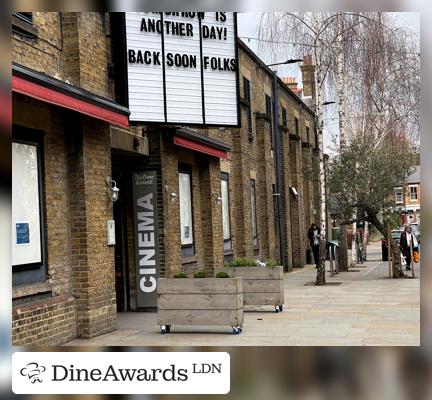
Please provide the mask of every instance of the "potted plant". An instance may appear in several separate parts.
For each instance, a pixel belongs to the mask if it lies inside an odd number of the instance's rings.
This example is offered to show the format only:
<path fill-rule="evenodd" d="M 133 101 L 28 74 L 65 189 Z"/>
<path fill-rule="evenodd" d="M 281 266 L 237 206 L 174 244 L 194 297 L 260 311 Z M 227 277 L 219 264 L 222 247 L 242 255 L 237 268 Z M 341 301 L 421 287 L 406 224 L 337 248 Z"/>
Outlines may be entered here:
<path fill-rule="evenodd" d="M 157 286 L 158 299 L 157 318 L 161 334 L 170 333 L 172 325 L 230 325 L 234 334 L 240 334 L 244 320 L 243 309 L 243 287 L 241 278 L 230 278 L 226 272 L 218 277 L 208 277 L 204 270 L 194 274 L 194 278 L 180 279 L 185 277 L 184 273 L 176 274 L 177 278 L 159 278 Z"/>
<path fill-rule="evenodd" d="M 216 273 L 223 271 L 233 278 L 243 278 L 243 301 L 245 306 L 250 305 L 256 306 L 271 305 L 275 307 L 275 311 L 279 312 L 283 311 L 284 296 L 283 275 L 283 266 L 278 266 L 275 261 L 270 260 L 264 263 L 256 260 L 244 258 L 237 258 L 231 263 L 226 265 L 222 268 L 215 270 Z"/>

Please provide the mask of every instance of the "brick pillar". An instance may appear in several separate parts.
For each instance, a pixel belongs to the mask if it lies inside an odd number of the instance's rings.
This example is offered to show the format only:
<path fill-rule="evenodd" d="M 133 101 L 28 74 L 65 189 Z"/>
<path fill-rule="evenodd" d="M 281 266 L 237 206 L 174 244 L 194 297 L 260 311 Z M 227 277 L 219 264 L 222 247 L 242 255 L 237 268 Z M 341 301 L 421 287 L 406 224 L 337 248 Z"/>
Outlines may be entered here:
<path fill-rule="evenodd" d="M 220 159 L 211 157 L 203 158 L 200 163 L 200 187 L 201 203 L 203 206 L 201 210 L 201 223 L 202 239 L 204 254 L 203 260 L 205 269 L 212 275 L 214 271 L 214 268 L 223 266 L 224 261 L 223 240 L 222 211 L 220 200 L 218 200 L 221 191 L 220 178 Z"/>
<path fill-rule="evenodd" d="M 273 160 L 271 154 L 270 122 L 263 118 L 257 119 L 256 129 L 257 151 L 257 179 L 256 186 L 257 208 L 257 223 L 260 251 L 260 257 L 262 260 L 269 259 L 277 259 L 276 248 L 275 242 L 277 239 L 275 235 L 275 212 L 273 204 L 273 185 L 275 173 Z"/>
<path fill-rule="evenodd" d="M 80 84 L 80 73 L 79 50 L 78 20 L 78 12 L 63 12 L 63 50 L 62 54 L 63 60 L 63 71 L 64 79 L 67 80 L 73 84 L 79 86 Z"/>
<path fill-rule="evenodd" d="M 106 221 L 112 218 L 112 204 L 107 195 L 105 177 L 111 175 L 111 152 L 108 125 L 94 119 L 83 117 L 79 120 L 76 115 L 71 115 L 65 126 L 68 140 L 68 165 L 69 169 L 68 180 L 70 204 L 71 238 L 71 255 L 73 283 L 73 294 L 76 298 L 77 314 L 78 336 L 88 338 L 103 334 L 114 330 L 116 326 L 116 300 L 114 266 L 114 248 L 107 246 Z"/>
<path fill-rule="evenodd" d="M 313 181 L 314 176 L 313 172 L 312 157 L 312 150 L 310 144 L 306 143 L 302 143 L 302 153 L 303 175 L 304 206 L 305 214 L 305 223 L 307 227 L 311 225 L 314 221 L 316 224 L 315 217 L 313 211 L 314 198 Z"/>
<path fill-rule="evenodd" d="M 163 238 L 165 242 L 164 253 L 165 276 L 169 277 L 182 270 L 181 258 L 180 216 L 179 211 L 179 187 L 178 164 L 178 158 L 168 141 L 164 139 L 161 154 L 162 193 L 163 203 L 163 219 L 164 223 L 163 230 Z M 171 193 L 175 193 L 178 197 L 172 197 Z"/>
<path fill-rule="evenodd" d="M 316 212 L 315 219 L 319 220 L 320 200 L 320 194 L 319 171 L 319 152 L 317 149 L 313 149 L 312 152 L 312 161 L 313 179 L 312 183 L 313 197 L 313 205 L 315 212 Z"/>
<path fill-rule="evenodd" d="M 107 44 L 104 13 L 96 12 L 65 12 L 63 15 L 63 67 L 64 77 L 72 83 L 100 96 L 107 96 L 109 91 L 108 84 L 108 73 L 109 49 Z"/>
<path fill-rule="evenodd" d="M 232 235 L 234 236 L 233 245 L 234 257 L 244 257 L 253 258 L 253 252 L 252 230 L 251 219 L 250 180 L 250 167 L 248 162 L 249 154 L 249 141 L 248 136 L 244 130 L 233 130 L 232 139 L 232 148 L 231 150 L 232 164 L 236 167 L 232 169 L 230 185 L 232 188 L 232 209 L 233 211 L 231 219 L 232 223 Z M 242 126 L 247 126 L 246 115 L 242 112 Z"/>
<path fill-rule="evenodd" d="M 285 239 L 285 253 L 284 255 L 285 265 L 288 265 L 288 270 L 292 270 L 292 247 L 291 224 L 291 217 L 290 213 L 291 205 L 291 195 L 289 189 L 291 185 L 290 174 L 290 166 L 289 141 L 288 136 L 285 132 L 281 133 L 281 167 L 282 185 L 281 196 L 282 210 L 281 215 L 283 223 Z"/>
<path fill-rule="evenodd" d="M 303 267 L 305 263 L 305 247 L 306 227 L 304 221 L 304 210 L 303 206 L 304 198 L 302 177 L 301 164 L 301 143 L 298 137 L 290 139 L 290 163 L 291 185 L 296 188 L 298 194 L 297 196 L 291 195 L 291 206 L 290 210 L 291 214 L 291 229 L 292 241 L 293 263 L 293 267 Z"/>

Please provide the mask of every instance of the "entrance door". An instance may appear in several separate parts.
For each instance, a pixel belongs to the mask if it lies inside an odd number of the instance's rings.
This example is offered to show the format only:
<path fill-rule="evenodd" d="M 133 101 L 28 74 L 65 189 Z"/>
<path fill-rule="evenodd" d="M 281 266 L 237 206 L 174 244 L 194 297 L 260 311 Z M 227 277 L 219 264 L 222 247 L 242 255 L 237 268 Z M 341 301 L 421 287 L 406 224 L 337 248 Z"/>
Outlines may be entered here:
<path fill-rule="evenodd" d="M 128 261 L 127 244 L 127 232 L 126 209 L 127 191 L 124 179 L 125 174 L 118 170 L 113 162 L 112 170 L 113 178 L 120 190 L 119 195 L 119 199 L 114 203 L 113 212 L 115 223 L 116 242 L 115 249 L 115 283 L 117 307 L 117 312 L 122 312 L 130 310 Z"/>

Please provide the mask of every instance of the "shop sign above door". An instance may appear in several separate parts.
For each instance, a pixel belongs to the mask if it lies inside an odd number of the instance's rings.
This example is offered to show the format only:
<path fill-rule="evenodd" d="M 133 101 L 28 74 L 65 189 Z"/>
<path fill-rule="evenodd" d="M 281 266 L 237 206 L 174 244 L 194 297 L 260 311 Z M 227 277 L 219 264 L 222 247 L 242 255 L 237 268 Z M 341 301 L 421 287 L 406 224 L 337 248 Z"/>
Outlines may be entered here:
<path fill-rule="evenodd" d="M 234 12 L 126 12 L 125 16 L 128 81 L 128 98 L 131 121 L 196 125 L 239 126 L 238 91 L 238 58 L 236 44 L 237 37 L 236 16 Z"/>

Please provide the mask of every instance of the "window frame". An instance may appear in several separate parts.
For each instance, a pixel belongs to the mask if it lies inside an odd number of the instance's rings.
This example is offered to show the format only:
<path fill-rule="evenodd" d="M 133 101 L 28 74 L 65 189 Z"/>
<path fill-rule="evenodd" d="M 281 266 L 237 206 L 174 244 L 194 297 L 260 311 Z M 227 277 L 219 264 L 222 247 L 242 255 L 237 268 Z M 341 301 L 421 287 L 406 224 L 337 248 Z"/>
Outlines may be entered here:
<path fill-rule="evenodd" d="M 190 189 L 190 201 L 191 215 L 191 219 L 192 227 L 191 225 L 192 237 L 192 243 L 188 244 L 181 244 L 181 254 L 182 258 L 192 257 L 195 256 L 195 229 L 194 214 L 193 201 L 194 203 L 193 196 L 193 185 L 192 166 L 188 164 L 179 163 L 178 168 L 179 195 L 179 205 L 178 203 L 179 211 L 179 221 L 180 219 L 180 174 L 185 174 L 189 175 Z M 181 242 L 181 231 L 182 227 L 180 222 L 180 244 Z"/>
<path fill-rule="evenodd" d="M 43 132 L 36 130 L 22 127 L 17 125 L 13 125 L 13 131 L 11 144 L 18 143 L 31 146 L 35 146 L 37 155 L 38 183 L 39 217 L 40 232 L 41 262 L 16 265 L 12 265 L 12 287 L 44 282 L 47 280 L 48 269 L 46 221 L 45 176 L 44 163 L 44 137 Z"/>
<path fill-rule="evenodd" d="M 13 32 L 21 34 L 29 35 L 31 37 L 37 37 L 37 29 L 33 22 L 33 17 L 32 12 L 12 12 L 12 28 Z M 26 14 L 31 14 L 30 17 Z"/>
<path fill-rule="evenodd" d="M 411 185 L 409 186 L 410 194 L 410 201 L 418 201 L 418 185 Z M 412 189 L 415 189 L 415 198 L 413 198 L 413 193 Z"/>
<path fill-rule="evenodd" d="M 248 127 L 247 125 L 249 141 L 253 141 L 253 121 L 252 114 L 251 99 L 250 80 L 243 76 L 243 98 L 247 107 L 247 113 Z"/>
<path fill-rule="evenodd" d="M 402 204 L 404 203 L 403 188 L 401 187 L 397 187 L 394 189 L 395 197 L 395 203 L 398 204 Z M 398 192 L 400 192 L 400 195 L 401 199 L 402 200 L 398 201 Z"/>
<path fill-rule="evenodd" d="M 231 222 L 230 203 L 229 182 L 229 174 L 224 172 L 221 172 L 221 192 L 222 220 L 222 228 L 224 223 L 223 212 L 223 207 L 224 201 L 222 193 L 222 182 L 226 182 L 227 187 L 227 191 L 226 192 L 227 196 L 228 210 L 227 208 L 228 216 L 228 223 L 229 238 L 227 239 L 226 240 L 224 236 L 223 238 L 224 246 L 224 251 L 227 252 L 231 252 L 232 250 L 232 237 Z"/>
<path fill-rule="evenodd" d="M 269 119 L 269 131 L 270 137 L 271 149 L 275 148 L 274 147 L 274 138 L 273 129 L 272 110 L 272 99 L 270 95 L 266 94 L 265 95 L 265 113 L 266 115 Z"/>
<path fill-rule="evenodd" d="M 287 127 L 287 109 L 285 107 L 281 107 L 281 111 L 282 125 L 283 127 Z"/>
<path fill-rule="evenodd" d="M 294 118 L 295 128 L 295 135 L 300 136 L 300 127 L 299 118 L 297 117 Z"/>

